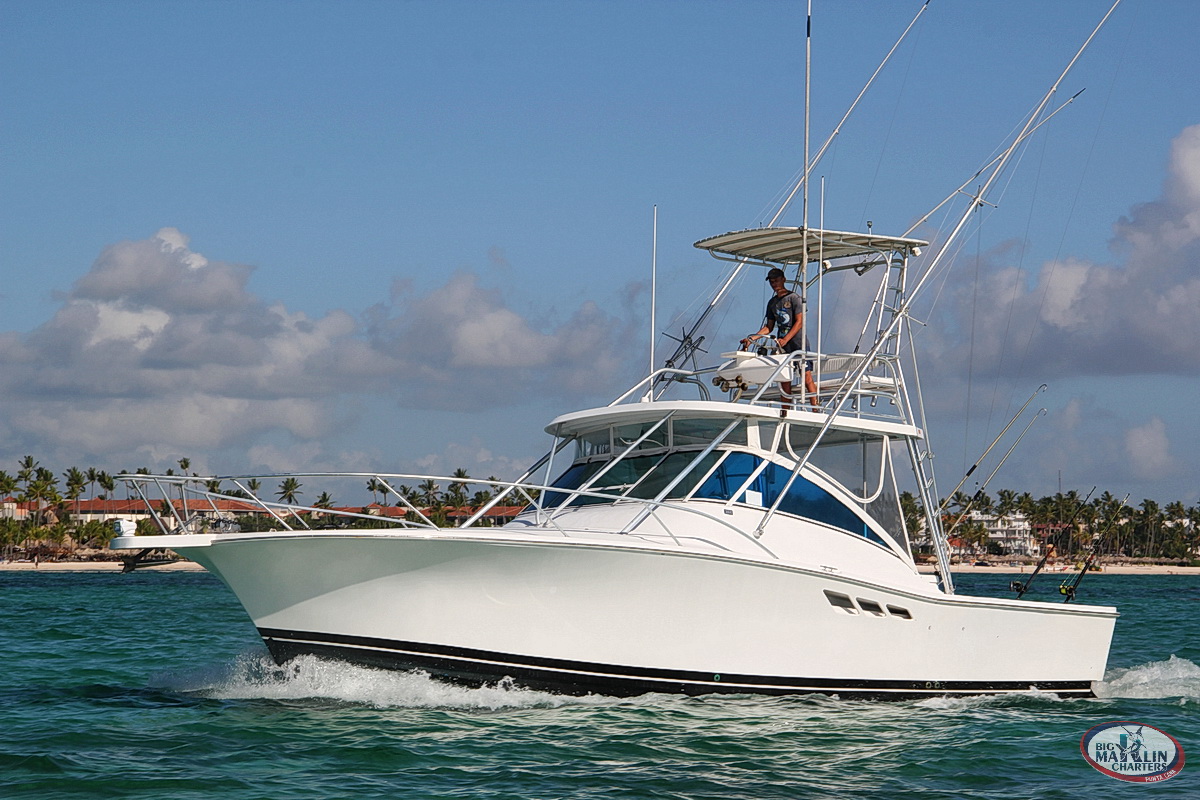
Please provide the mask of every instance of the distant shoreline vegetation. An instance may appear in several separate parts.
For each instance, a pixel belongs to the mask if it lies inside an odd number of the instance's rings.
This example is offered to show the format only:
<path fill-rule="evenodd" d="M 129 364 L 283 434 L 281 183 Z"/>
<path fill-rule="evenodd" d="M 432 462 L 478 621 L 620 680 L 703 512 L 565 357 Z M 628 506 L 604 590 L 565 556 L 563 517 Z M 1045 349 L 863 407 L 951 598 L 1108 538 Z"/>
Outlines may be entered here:
<path fill-rule="evenodd" d="M 1005 488 L 994 499 L 982 491 L 972 496 L 959 492 L 941 503 L 943 528 L 947 532 L 952 553 L 960 557 L 1027 557 L 1040 555 L 1048 545 L 1062 558 L 1080 557 L 1095 548 L 1103 560 L 1147 560 L 1200 565 L 1200 506 L 1186 506 L 1177 500 L 1163 505 L 1149 498 L 1132 507 L 1109 492 L 1083 498 L 1075 490 L 1039 498 Z M 111 519 L 132 517 L 132 505 L 145 514 L 141 500 L 117 499 L 113 474 L 94 467 L 70 467 L 58 476 L 29 454 L 20 460 L 14 473 L 0 469 L 0 553 L 5 557 L 75 558 L 82 549 L 92 558 L 111 559 L 117 556 L 106 548 L 116 534 Z M 470 515 L 464 512 L 486 504 L 495 495 L 490 486 L 470 493 L 471 476 L 462 468 L 455 470 L 445 490 L 431 478 L 413 487 L 401 485 L 394 489 L 373 478 L 363 488 L 372 495 L 371 504 L 341 506 L 384 511 L 393 499 L 395 506 L 417 507 L 437 526 L 450 525 Z M 899 503 L 918 558 L 932 549 L 924 531 L 924 511 L 911 492 L 902 492 Z M 283 503 L 296 504 L 303 488 L 295 477 L 284 477 L 273 493 Z M 273 520 L 249 515 L 239 523 L 242 530 L 269 530 Z M 225 489 L 214 479 L 208 490 L 234 498 L 250 496 L 239 489 Z M 325 491 L 308 505 L 316 509 L 336 507 L 335 499 Z M 190 459 L 181 458 L 165 475 L 189 475 Z M 152 519 L 138 520 L 138 534 L 160 533 Z M 272 491 L 251 479 L 246 486 L 252 492 L 264 494 Z M 377 525 L 389 525 L 396 513 L 382 513 Z M 497 517 L 515 514 L 517 507 L 506 507 Z M 151 474 L 144 466 L 131 472 Z"/>
<path fill-rule="evenodd" d="M 15 474 L 0 469 L 0 556 L 9 561 L 18 558 L 53 560 L 68 559 L 119 560 L 117 553 L 106 548 L 117 535 L 113 520 L 135 517 L 139 536 L 162 533 L 141 499 L 116 498 L 117 481 L 110 472 L 94 468 L 71 467 L 58 476 L 29 454 L 20 460 Z M 400 485 L 393 489 L 377 479 L 369 479 L 364 487 L 372 502 L 340 506 L 380 515 L 380 520 L 363 520 L 363 527 L 395 525 L 396 516 L 416 521 L 416 513 L 396 514 L 388 499 L 394 499 L 397 506 L 417 508 L 435 525 L 448 526 L 495 497 L 491 487 L 472 492 L 467 491 L 473 479 L 461 467 L 453 473 L 445 489 L 431 478 L 413 487 Z M 284 477 L 273 493 L 281 503 L 298 504 L 304 489 L 296 477 Z M 277 523 L 269 514 L 247 513 L 237 519 L 240 531 L 271 530 Z M 208 491 L 231 498 L 251 498 L 242 489 L 221 487 L 221 480 L 207 480 Z M 335 509 L 335 499 L 325 491 L 309 504 L 313 509 Z M 516 515 L 515 507 L 499 507 L 479 524 L 492 525 L 497 517 Z M 250 492 L 265 495 L 273 491 L 254 478 L 245 483 Z M 188 458 L 178 460 L 179 472 L 170 467 L 165 474 L 188 476 L 191 464 Z M 144 467 L 133 470 L 120 470 L 116 474 L 153 474 Z"/>

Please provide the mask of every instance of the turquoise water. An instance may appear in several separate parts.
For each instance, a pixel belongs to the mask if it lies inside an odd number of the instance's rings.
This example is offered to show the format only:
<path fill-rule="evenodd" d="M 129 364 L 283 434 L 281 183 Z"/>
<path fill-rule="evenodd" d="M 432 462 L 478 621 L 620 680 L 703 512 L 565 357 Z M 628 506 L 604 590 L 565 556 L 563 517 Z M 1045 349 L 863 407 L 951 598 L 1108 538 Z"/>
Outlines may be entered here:
<path fill-rule="evenodd" d="M 0 572 L 3 623 L 0 633 L 0 798 L 488 798 L 1005 798 L 1200 797 L 1200 762 L 1187 765 L 1180 776 L 1159 785 L 1124 784 L 1092 770 L 1079 755 L 1079 740 L 1088 727 L 1123 718 L 1151 724 L 1177 737 L 1192 760 L 1200 755 L 1200 577 L 1097 575 L 1084 582 L 1082 600 L 1122 608 L 1101 699 L 1060 701 L 1050 696 L 928 700 L 894 703 L 843 701 L 824 697 L 568 698 L 501 687 L 472 690 L 445 686 L 419 675 L 378 672 L 308 658 L 282 669 L 273 665 L 240 607 L 220 582 L 201 572 L 126 574 Z M 958 576 L 961 592 L 1007 596 L 1008 576 Z M 1048 577 L 1035 599 L 1052 599 L 1058 578 Z"/>

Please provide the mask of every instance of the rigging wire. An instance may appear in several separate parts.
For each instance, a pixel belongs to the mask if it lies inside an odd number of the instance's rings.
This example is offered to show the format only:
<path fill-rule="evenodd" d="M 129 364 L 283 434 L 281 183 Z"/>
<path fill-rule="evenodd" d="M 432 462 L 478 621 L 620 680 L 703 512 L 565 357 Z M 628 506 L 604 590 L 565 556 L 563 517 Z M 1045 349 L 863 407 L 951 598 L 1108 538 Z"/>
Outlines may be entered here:
<path fill-rule="evenodd" d="M 875 169 L 864 200 L 862 214 L 859 220 L 860 230 L 863 222 L 868 216 L 868 210 L 887 150 L 890 139 L 906 88 L 908 84 L 909 77 L 919 44 L 921 31 L 919 29 L 909 54 L 909 59 L 902 76 L 899 89 L 896 93 L 896 99 L 891 116 L 880 147 Z"/>
<path fill-rule="evenodd" d="M 768 224 L 774 226 L 783 215 L 798 191 L 803 187 L 806 198 L 812 169 L 816 166 L 839 135 L 843 127 L 893 55 L 928 7 L 930 0 L 924 0 L 921 7 L 889 51 L 814 157 L 810 159 L 806 148 L 803 176 L 794 186 Z M 696 337 L 703 328 L 709 316 L 717 305 L 721 304 L 728 291 L 737 281 L 746 262 L 741 261 L 689 329 L 684 331 L 675 351 L 665 362 L 668 367 L 694 359 L 698 341 Z M 808 84 L 810 70 L 806 66 L 805 80 Z M 808 18 L 809 32 L 811 32 L 811 12 Z"/>
<path fill-rule="evenodd" d="M 1093 136 L 1080 175 L 1079 181 L 1068 212 L 1054 259 L 1050 263 L 1042 288 L 1036 314 L 1031 318 L 1028 335 L 1015 371 L 1013 376 L 1019 376 L 1024 370 L 1042 314 L 1053 277 L 1065 246 L 1066 236 L 1083 188 L 1085 178 L 1090 168 L 1100 134 L 1107 116 L 1117 79 L 1123 68 L 1129 40 L 1132 36 L 1132 26 L 1125 42 L 1120 51 L 1120 55 L 1101 108 L 1099 123 L 1093 127 Z"/>
<path fill-rule="evenodd" d="M 994 415 L 998 396 L 1001 388 L 1000 376 L 1004 375 L 1003 368 L 1010 349 L 1007 346 L 1019 290 L 1023 284 L 1024 268 L 1038 191 L 1041 184 L 1042 171 L 1045 164 L 1048 136 L 1041 139 L 1042 147 L 1033 183 L 1033 196 L 1030 200 L 1022 242 L 1017 261 L 1016 272 L 1013 281 L 1013 290 L 1009 301 L 1004 332 L 1000 340 L 1001 345 L 999 360 L 997 366 L 997 379 L 994 386 L 988 417 L 988 429 Z M 1011 377 L 1007 409 L 1011 409 L 1019 377 L 1019 372 Z"/>
<path fill-rule="evenodd" d="M 982 237 L 983 226 L 982 221 L 976 226 L 974 239 L 976 243 L 975 263 L 969 331 L 969 343 L 967 363 L 966 410 L 964 417 L 963 456 L 963 464 L 965 469 L 969 451 L 972 401 L 974 374 L 974 359 L 979 281 L 982 257 Z"/>

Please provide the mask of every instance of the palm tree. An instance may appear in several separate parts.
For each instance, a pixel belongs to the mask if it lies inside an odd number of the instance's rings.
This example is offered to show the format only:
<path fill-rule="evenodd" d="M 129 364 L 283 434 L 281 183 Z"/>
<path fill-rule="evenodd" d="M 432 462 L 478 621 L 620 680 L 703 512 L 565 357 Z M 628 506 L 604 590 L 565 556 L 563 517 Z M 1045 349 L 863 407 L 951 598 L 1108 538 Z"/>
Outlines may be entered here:
<path fill-rule="evenodd" d="M 293 506 L 297 501 L 297 497 L 300 493 L 301 485 L 296 477 L 287 477 L 280 484 L 277 491 L 277 496 L 280 501 Z"/>
<path fill-rule="evenodd" d="M 185 457 L 178 460 L 178 465 L 185 475 L 190 467 L 190 458 Z"/>
<path fill-rule="evenodd" d="M 921 504 L 911 492 L 905 491 L 900 494 L 900 504 L 904 523 L 910 543 L 915 544 L 918 537 L 924 530 L 925 524 L 925 511 Z"/>
<path fill-rule="evenodd" d="M 971 497 L 961 490 L 955 492 L 951 498 L 942 503 L 946 508 L 957 511 L 961 514 L 971 503 Z"/>
<path fill-rule="evenodd" d="M 995 510 L 995 505 L 992 499 L 987 493 L 982 490 L 978 490 L 972 497 L 972 509 L 984 514 L 992 514 Z"/>
<path fill-rule="evenodd" d="M 91 489 L 90 493 L 93 499 L 95 499 L 96 493 L 95 488 L 99 478 L 100 472 L 96 467 L 88 467 L 85 473 L 85 478 Z"/>
<path fill-rule="evenodd" d="M 110 474 L 105 471 L 99 471 L 97 475 L 97 481 L 105 493 L 106 500 L 111 500 L 115 491 L 115 480 Z M 102 521 L 106 520 L 106 513 L 102 515 Z"/>
<path fill-rule="evenodd" d="M 24 484 L 26 488 L 34 478 L 35 473 L 39 465 L 32 455 L 25 455 L 19 463 L 19 469 L 17 479 L 20 483 Z"/>
<path fill-rule="evenodd" d="M 1002 489 L 998 491 L 997 500 L 994 510 L 1001 519 L 1007 521 L 1007 517 L 1013 514 L 1019 510 L 1018 494 L 1013 490 L 1007 489 Z"/>
<path fill-rule="evenodd" d="M 18 486 L 17 480 L 5 471 L 0 470 L 0 498 L 11 496 L 16 493 Z"/>
<path fill-rule="evenodd" d="M 314 507 L 319 508 L 328 509 L 332 509 L 332 499 L 328 492 L 323 491 L 314 503 Z"/>
<path fill-rule="evenodd" d="M 24 490 L 24 501 L 34 503 L 34 513 L 32 527 L 37 527 L 41 524 L 42 510 L 42 503 L 53 504 L 61 500 L 58 490 L 58 482 L 52 472 L 45 468 L 37 467 Z"/>
<path fill-rule="evenodd" d="M 380 482 L 375 478 L 370 478 L 366 485 L 367 490 L 372 494 L 372 503 L 373 505 L 378 503 L 377 496 L 381 486 Z"/>
<path fill-rule="evenodd" d="M 74 502 L 74 515 L 78 517 L 78 497 L 84 493 L 86 486 L 86 477 L 77 467 L 70 467 L 63 475 L 66 487 L 66 496 Z"/>
<path fill-rule="evenodd" d="M 1144 499 L 1136 516 L 1135 535 L 1137 542 L 1135 546 L 1143 556 L 1153 557 L 1159 555 L 1161 532 L 1163 517 L 1158 503 L 1149 499 Z"/>
<path fill-rule="evenodd" d="M 418 498 L 420 502 L 427 506 L 432 507 L 440 504 L 442 497 L 438 483 L 432 479 L 427 479 L 417 487 L 418 493 Z"/>
<path fill-rule="evenodd" d="M 464 468 L 457 468 L 454 472 L 452 478 L 460 479 L 451 483 L 445 494 L 446 502 L 450 505 L 456 507 L 460 507 L 466 503 L 467 498 L 466 485 L 465 481 L 469 480 L 470 476 Z"/>

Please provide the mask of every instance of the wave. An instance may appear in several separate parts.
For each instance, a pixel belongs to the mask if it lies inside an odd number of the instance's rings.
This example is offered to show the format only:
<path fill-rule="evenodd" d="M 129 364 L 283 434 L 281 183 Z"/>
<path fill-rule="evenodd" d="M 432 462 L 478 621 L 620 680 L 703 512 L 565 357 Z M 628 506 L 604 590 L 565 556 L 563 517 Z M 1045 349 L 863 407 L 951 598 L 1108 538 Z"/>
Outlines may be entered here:
<path fill-rule="evenodd" d="M 1186 659 L 1182 659 L 1173 655 L 1167 660 L 1126 668 L 1109 669 L 1103 681 L 1095 685 L 1096 695 L 1101 698 L 1181 698 L 1200 701 L 1200 666 Z"/>
<path fill-rule="evenodd" d="M 494 684 L 476 688 L 463 687 L 439 681 L 422 672 L 401 672 L 369 668 L 307 655 L 297 657 L 281 667 L 261 653 L 246 653 L 227 664 L 153 676 L 149 687 L 220 700 L 327 700 L 386 708 L 441 708 L 491 710 L 522 708 L 544 708 L 600 702 L 611 702 L 611 698 L 565 696 L 519 688 L 506 679 Z"/>
<path fill-rule="evenodd" d="M 507 679 L 475 689 L 444 682 L 420 671 L 406 672 L 368 668 L 313 656 L 300 656 L 281 666 L 259 652 L 246 652 L 229 663 L 153 676 L 147 688 L 215 700 L 320 700 L 359 704 L 380 708 L 440 708 L 470 710 L 490 710 L 561 707 L 570 705 L 653 704 L 666 699 L 661 694 L 621 700 L 598 695 L 576 697 L 520 688 Z M 1093 688 L 1101 700 L 1177 698 L 1200 703 L 1200 665 L 1173 655 L 1169 659 L 1126 668 L 1113 668 Z M 1056 694 L 1032 690 L 1018 694 L 927 698 L 914 704 L 934 710 L 954 709 L 1028 702 L 1061 702 Z M 834 700 L 809 695 L 806 701 Z"/>

